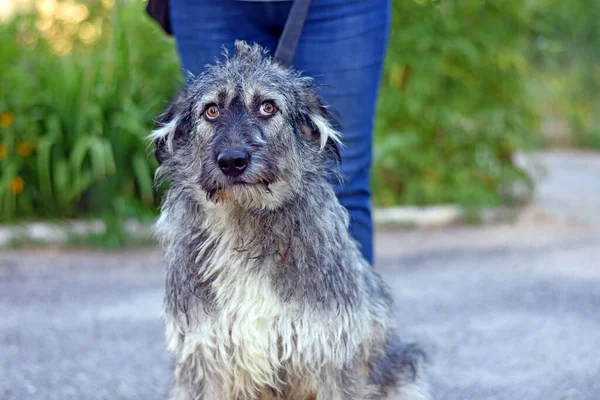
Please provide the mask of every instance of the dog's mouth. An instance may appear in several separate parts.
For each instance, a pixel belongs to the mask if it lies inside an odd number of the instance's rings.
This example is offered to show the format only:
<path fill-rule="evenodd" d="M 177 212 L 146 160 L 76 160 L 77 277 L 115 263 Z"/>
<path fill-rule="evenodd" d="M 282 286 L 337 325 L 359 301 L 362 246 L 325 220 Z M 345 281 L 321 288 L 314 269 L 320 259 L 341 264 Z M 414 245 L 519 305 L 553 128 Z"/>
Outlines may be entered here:
<path fill-rule="evenodd" d="M 245 191 L 250 191 L 254 192 L 259 191 L 268 194 L 272 194 L 270 187 L 271 182 L 264 179 L 261 180 L 250 182 L 242 180 L 237 180 L 233 181 L 226 186 L 217 186 L 206 191 L 208 200 L 217 203 L 222 203 L 230 201 L 243 196 Z"/>

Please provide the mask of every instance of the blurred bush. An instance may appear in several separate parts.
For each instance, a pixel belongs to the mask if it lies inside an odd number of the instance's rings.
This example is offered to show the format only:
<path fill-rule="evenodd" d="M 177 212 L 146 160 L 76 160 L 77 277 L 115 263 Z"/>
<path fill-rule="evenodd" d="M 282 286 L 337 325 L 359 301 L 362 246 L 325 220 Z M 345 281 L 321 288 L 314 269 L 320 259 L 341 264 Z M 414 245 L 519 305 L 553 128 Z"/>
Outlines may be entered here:
<path fill-rule="evenodd" d="M 528 66 L 525 57 L 532 10 L 527 9 L 521 0 L 489 1 L 474 0 L 446 1 L 415 0 L 407 1 L 393 1 L 392 33 L 379 104 L 375 146 L 373 184 L 376 202 L 380 204 L 428 204 L 444 202 L 460 203 L 467 206 L 492 205 L 520 200 L 515 194 L 526 195 L 532 190 L 529 177 L 513 163 L 513 153 L 530 142 L 534 119 L 526 88 Z"/>
<path fill-rule="evenodd" d="M 600 2 L 596 0 L 581 0 L 574 2 L 567 2 L 556 0 L 538 0 L 531 34 L 529 60 L 537 72 L 531 76 L 530 85 L 534 96 L 542 101 L 536 102 L 536 111 L 542 122 L 540 131 L 546 144 L 563 146 L 568 145 L 600 149 Z"/>
<path fill-rule="evenodd" d="M 555 0 L 506 0 L 499 2 L 476 0 L 394 0 L 393 26 L 377 115 L 373 177 L 374 200 L 378 204 L 425 204 L 454 202 L 469 206 L 504 204 L 525 199 L 533 187 L 528 176 L 512 160 L 515 151 L 534 143 L 536 121 L 558 106 L 581 133 L 598 128 L 598 26 L 600 3 L 590 0 L 569 4 Z M 0 24 L 0 219 L 103 216 L 113 218 L 153 215 L 159 202 L 152 187 L 152 174 L 156 165 L 144 138 L 181 80 L 174 44 L 144 13 L 144 1 L 89 0 L 85 2 L 39 0 L 34 11 Z M 588 58 L 573 58 L 572 48 L 580 49 Z M 594 144 L 597 136 L 585 133 L 585 140 Z"/>
<path fill-rule="evenodd" d="M 179 69 L 173 44 L 150 21 L 143 17 L 143 2 L 129 1 L 126 6 L 114 6 L 114 0 L 93 1 L 84 3 L 43 0 L 38 2 L 35 15 L 20 15 L 0 26 L 0 71 L 0 222 L 20 217 L 67 217 L 95 215 L 139 216 L 154 212 L 156 202 L 153 181 L 154 162 L 145 139 L 156 116 L 162 111 L 178 85 Z"/>

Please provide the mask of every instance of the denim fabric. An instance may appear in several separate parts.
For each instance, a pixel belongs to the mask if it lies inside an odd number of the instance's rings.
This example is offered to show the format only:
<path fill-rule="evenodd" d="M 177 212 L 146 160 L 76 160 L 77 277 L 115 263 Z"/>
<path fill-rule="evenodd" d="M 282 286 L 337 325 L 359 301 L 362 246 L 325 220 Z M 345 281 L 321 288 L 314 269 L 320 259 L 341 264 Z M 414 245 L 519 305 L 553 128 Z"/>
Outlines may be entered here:
<path fill-rule="evenodd" d="M 373 227 L 371 215 L 370 171 L 374 116 L 377 95 L 388 38 L 391 12 L 390 0 L 313 0 L 306 21 L 293 63 L 294 68 L 314 78 L 319 85 L 320 94 L 325 101 L 338 111 L 342 126 L 344 146 L 341 150 L 343 183 L 333 182 L 335 190 L 341 203 L 350 212 L 350 233 L 359 244 L 364 257 L 373 263 Z M 238 39 L 261 44 L 273 54 L 292 2 L 256 2 L 229 0 L 170 0 L 171 23 L 183 69 L 197 75 L 205 65 L 220 57 L 223 47 L 233 50 L 234 40 Z"/>

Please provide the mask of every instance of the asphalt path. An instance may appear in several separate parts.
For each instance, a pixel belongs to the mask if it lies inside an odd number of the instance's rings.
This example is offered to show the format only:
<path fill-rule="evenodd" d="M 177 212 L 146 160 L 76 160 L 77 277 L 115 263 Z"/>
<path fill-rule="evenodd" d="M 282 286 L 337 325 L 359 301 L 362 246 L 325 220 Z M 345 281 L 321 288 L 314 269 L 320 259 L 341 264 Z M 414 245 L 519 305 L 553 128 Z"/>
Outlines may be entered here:
<path fill-rule="evenodd" d="M 533 204 L 514 222 L 497 225 L 458 227 L 444 229 L 377 232 L 377 268 L 394 291 L 399 331 L 406 340 L 421 342 L 432 358 L 431 378 L 436 400 L 600 400 L 600 156 L 592 153 L 545 153 L 536 157 L 548 167 Z M 145 400 L 164 399 L 171 383 L 171 360 L 166 353 L 160 312 L 162 299 L 163 271 L 158 250 L 150 248 L 111 252 L 49 248 L 0 252 L 0 400 L 65 400 L 70 399 Z"/>

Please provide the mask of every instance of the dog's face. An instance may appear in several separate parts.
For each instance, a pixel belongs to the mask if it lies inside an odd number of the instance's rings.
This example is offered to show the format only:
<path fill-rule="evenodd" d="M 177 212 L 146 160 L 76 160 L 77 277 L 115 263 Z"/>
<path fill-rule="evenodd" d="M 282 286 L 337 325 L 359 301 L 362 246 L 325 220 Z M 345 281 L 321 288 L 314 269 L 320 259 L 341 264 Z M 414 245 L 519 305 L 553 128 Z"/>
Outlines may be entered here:
<path fill-rule="evenodd" d="M 157 127 L 151 136 L 159 166 L 159 172 L 176 185 L 181 185 L 192 193 L 215 203 L 231 203 L 252 208 L 276 208 L 302 188 L 303 180 L 313 174 L 323 176 L 327 155 L 339 156 L 337 148 L 339 136 L 331 116 L 314 91 L 310 79 L 280 67 L 268 57 L 260 47 L 237 42 L 235 56 L 210 67 L 181 92 L 158 121 Z"/>

